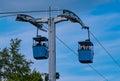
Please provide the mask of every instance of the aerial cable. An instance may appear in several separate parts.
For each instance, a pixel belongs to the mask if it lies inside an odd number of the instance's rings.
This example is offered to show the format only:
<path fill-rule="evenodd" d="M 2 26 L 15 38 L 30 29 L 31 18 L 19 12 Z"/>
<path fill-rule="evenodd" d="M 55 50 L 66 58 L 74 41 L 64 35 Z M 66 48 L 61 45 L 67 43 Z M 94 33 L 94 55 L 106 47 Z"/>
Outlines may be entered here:
<path fill-rule="evenodd" d="M 8 17 L 15 16 L 18 14 L 13 14 L 11 15 L 6 15 L 0 16 L 0 18 Z"/>
<path fill-rule="evenodd" d="M 72 52 L 73 52 L 73 54 L 79 55 L 73 50 L 64 42 L 58 37 L 56 36 L 57 39 L 64 45 Z"/>
<path fill-rule="evenodd" d="M 91 65 L 89 63 L 88 66 L 92 68 L 95 72 L 105 79 L 107 81 L 109 80 L 107 79 L 99 72 Z"/>
<path fill-rule="evenodd" d="M 13 14 L 26 13 L 34 13 L 45 12 L 49 12 L 49 10 L 38 10 L 36 11 L 21 11 L 9 12 L 0 12 L 0 14 Z M 57 11 L 62 11 L 62 9 L 53 9 L 51 10 L 52 12 Z"/>
<path fill-rule="evenodd" d="M 120 65 L 114 58 L 107 50 L 100 42 L 91 31 L 90 33 L 95 39 L 98 43 L 105 51 L 110 57 L 116 65 L 120 68 Z"/>
<path fill-rule="evenodd" d="M 0 12 L 0 15 L 3 15 L 4 16 L 0 16 L 0 18 L 6 17 L 15 16 L 18 14 L 23 13 L 36 13 L 45 12 L 49 12 L 62 11 L 62 9 L 53 9 L 49 10 L 43 10 L 31 11 L 21 11 L 9 12 Z M 11 15 L 7 15 L 8 14 L 12 14 Z M 5 15 L 2 14 L 7 14 Z"/>

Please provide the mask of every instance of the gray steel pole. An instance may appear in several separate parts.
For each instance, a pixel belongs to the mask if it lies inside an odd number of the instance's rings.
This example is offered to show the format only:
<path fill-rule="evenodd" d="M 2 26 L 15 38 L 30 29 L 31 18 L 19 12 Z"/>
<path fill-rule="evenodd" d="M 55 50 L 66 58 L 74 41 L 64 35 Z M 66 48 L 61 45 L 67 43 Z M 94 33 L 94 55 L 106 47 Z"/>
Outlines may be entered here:
<path fill-rule="evenodd" d="M 49 51 L 48 49 L 49 53 L 49 61 L 48 59 L 49 63 L 49 81 L 56 81 L 56 38 L 55 40 L 56 33 L 56 29 L 55 24 L 56 24 L 63 21 L 67 21 L 68 19 L 67 18 L 59 17 L 52 17 L 48 18 L 41 18 L 36 20 L 36 22 L 43 23 L 47 23 L 49 25 L 48 34 L 48 41 L 49 45 L 48 43 Z"/>
<path fill-rule="evenodd" d="M 49 28 L 48 37 L 49 35 L 48 39 L 49 37 L 48 42 L 49 40 L 49 81 L 56 81 L 56 41 L 55 36 L 56 32 L 55 25 L 54 18 L 51 18 L 51 16 L 48 20 Z"/>

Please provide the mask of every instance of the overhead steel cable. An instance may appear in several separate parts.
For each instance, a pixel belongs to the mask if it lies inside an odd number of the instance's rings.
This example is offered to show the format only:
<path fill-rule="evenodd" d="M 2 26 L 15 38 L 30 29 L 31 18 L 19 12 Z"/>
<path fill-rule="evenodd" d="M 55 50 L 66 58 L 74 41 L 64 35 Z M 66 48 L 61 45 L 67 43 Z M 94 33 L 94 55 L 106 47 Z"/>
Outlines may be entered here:
<path fill-rule="evenodd" d="M 56 36 L 57 39 L 64 45 L 72 52 L 73 52 L 73 54 L 79 55 L 73 50 L 64 42 L 58 37 Z"/>
<path fill-rule="evenodd" d="M 64 45 L 72 52 L 73 52 L 73 54 L 79 55 L 73 50 L 64 42 L 58 37 L 56 36 L 57 39 Z M 44 25 L 43 24 L 44 28 L 46 28 L 48 31 L 48 28 Z"/>
<path fill-rule="evenodd" d="M 49 12 L 49 10 L 37 10 L 35 11 L 21 11 L 9 12 L 0 12 L 0 14 L 13 14 L 26 13 L 34 13 L 45 12 Z M 58 11 L 62 11 L 62 9 L 52 9 L 51 12 Z"/>
<path fill-rule="evenodd" d="M 49 12 L 49 10 L 38 10 L 34 11 L 21 11 L 9 12 L 0 12 L 0 16 L 1 14 L 2 16 L 1 15 L 0 18 L 6 17 L 15 16 L 18 14 L 23 13 L 36 13 L 45 12 Z M 62 9 L 52 9 L 51 12 L 60 11 L 62 11 Z M 7 15 L 7 14 L 11 14 L 12 15 Z"/>
<path fill-rule="evenodd" d="M 109 52 L 100 42 L 91 31 L 90 33 L 95 39 L 98 43 L 105 51 L 113 61 L 120 69 L 120 65 Z"/>
<path fill-rule="evenodd" d="M 92 68 L 95 72 L 105 79 L 107 81 L 109 80 L 105 78 L 107 77 L 105 77 L 95 69 L 92 65 L 88 64 L 88 66 Z"/>
<path fill-rule="evenodd" d="M 8 17 L 15 16 L 18 14 L 13 14 L 11 15 L 6 15 L 0 16 L 0 18 Z"/>

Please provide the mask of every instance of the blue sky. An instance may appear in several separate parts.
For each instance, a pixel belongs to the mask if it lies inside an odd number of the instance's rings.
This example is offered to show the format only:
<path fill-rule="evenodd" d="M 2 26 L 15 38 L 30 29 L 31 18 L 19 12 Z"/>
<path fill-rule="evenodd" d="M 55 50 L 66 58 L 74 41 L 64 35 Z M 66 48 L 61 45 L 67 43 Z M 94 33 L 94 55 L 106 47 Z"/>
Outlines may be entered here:
<path fill-rule="evenodd" d="M 55 0 L 57 1 L 51 0 L 18 0 L 11 0 L 13 1 L 5 0 L 1 0 L 0 3 L 0 12 L 17 11 L 24 11 L 29 10 L 27 11 L 36 10 L 45 10 L 49 8 L 50 5 L 53 9 L 67 9 L 72 11 L 78 15 L 87 26 L 89 26 L 91 31 L 103 45 L 109 52 L 120 65 L 119 49 L 120 51 L 120 42 L 119 44 L 120 39 L 119 34 L 120 36 L 120 0 Z M 11 38 L 17 38 L 22 39 L 21 48 L 20 52 L 25 55 L 26 59 L 30 59 L 35 63 L 30 68 L 34 68 L 38 71 L 43 72 L 48 72 L 48 60 L 40 61 L 33 59 L 32 52 L 32 39 L 36 34 L 36 28 L 32 25 L 28 23 L 24 23 L 15 21 L 15 17 L 7 17 L 3 18 L 0 18 L 0 47 L 1 49 L 7 46 L 9 46 L 9 42 Z M 87 65 L 81 64 L 78 60 L 78 56 L 74 54 L 61 43 L 60 41 L 56 40 L 57 47 L 56 45 L 57 62 L 56 66 L 57 70 L 61 75 L 60 79 L 57 81 L 106 81 L 105 79 L 98 74 L 91 68 Z M 120 76 L 120 67 L 118 67 L 103 49 L 95 40 L 91 35 L 91 40 L 94 44 L 94 53 L 95 51 L 94 60 L 94 64 L 90 64 L 109 81 L 120 81 L 119 74 Z M 62 40 L 71 48 L 77 53 L 77 48 L 78 46 L 76 42 L 81 41 L 86 39 L 87 32 L 83 30 L 82 30 L 80 25 L 75 23 L 72 23 L 68 21 L 69 22 L 63 22 L 56 25 L 56 35 Z M 48 13 L 30 13 L 31 16 L 38 18 L 48 17 Z M 48 34 L 41 31 L 39 33 L 45 36 Z M 59 12 L 56 13 L 59 14 Z"/>

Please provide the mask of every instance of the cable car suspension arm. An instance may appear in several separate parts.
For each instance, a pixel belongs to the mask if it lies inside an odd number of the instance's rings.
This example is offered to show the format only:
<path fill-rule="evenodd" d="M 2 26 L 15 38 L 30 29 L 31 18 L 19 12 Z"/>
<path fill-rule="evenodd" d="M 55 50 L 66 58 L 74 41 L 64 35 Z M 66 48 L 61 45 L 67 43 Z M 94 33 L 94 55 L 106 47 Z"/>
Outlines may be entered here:
<path fill-rule="evenodd" d="M 88 40 L 90 40 L 90 33 L 89 28 L 90 27 L 86 26 L 85 25 L 82 21 L 76 14 L 71 11 L 67 10 L 63 10 L 63 13 L 59 15 L 58 16 L 58 17 L 62 17 L 66 18 L 72 22 L 77 23 L 79 23 L 82 27 L 82 29 L 87 29 L 88 31 Z"/>

